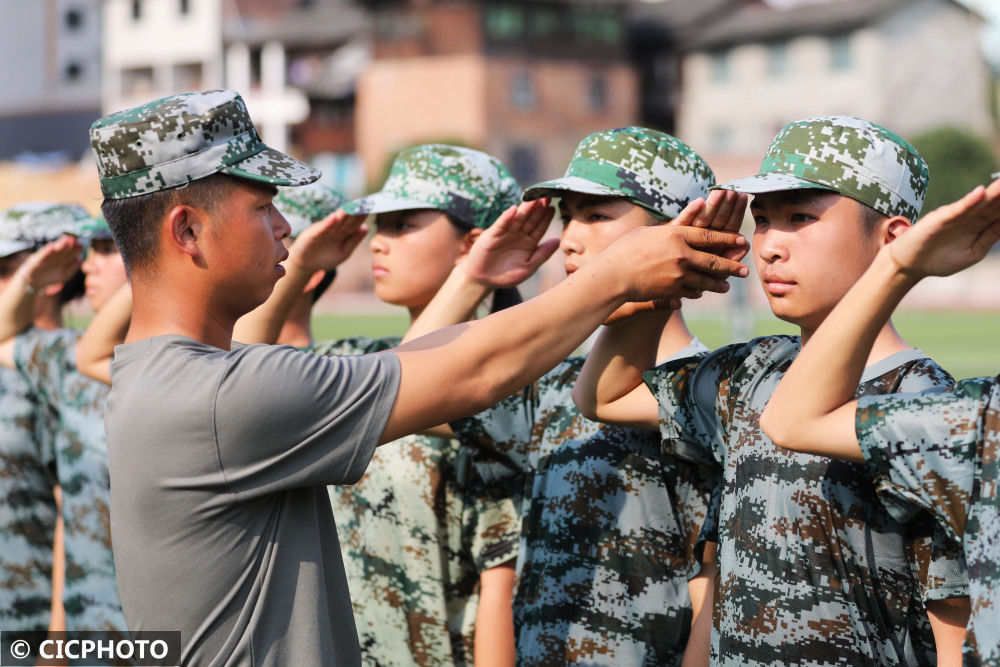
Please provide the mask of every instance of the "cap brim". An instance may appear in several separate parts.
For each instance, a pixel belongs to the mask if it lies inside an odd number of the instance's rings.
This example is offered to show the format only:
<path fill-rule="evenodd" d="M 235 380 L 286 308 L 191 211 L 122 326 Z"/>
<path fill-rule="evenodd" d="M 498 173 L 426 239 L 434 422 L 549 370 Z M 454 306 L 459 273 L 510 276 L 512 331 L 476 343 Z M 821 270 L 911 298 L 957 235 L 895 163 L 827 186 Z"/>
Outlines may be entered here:
<path fill-rule="evenodd" d="M 730 190 L 750 194 L 760 194 L 785 190 L 806 189 L 815 189 L 836 192 L 835 188 L 814 183 L 789 174 L 777 173 L 766 173 L 735 180 L 713 186 L 713 189 Z"/>
<path fill-rule="evenodd" d="M 569 176 L 544 182 L 531 186 L 525 190 L 522 196 L 522 201 L 530 201 L 546 197 L 560 197 L 566 192 L 574 192 L 593 195 L 623 197 L 628 195 L 616 189 L 576 176 Z"/>
<path fill-rule="evenodd" d="M 31 250 L 34 246 L 31 242 L 23 241 L 0 241 L 0 258 L 6 257 L 26 250 Z"/>
<path fill-rule="evenodd" d="M 309 184 L 319 179 L 323 173 L 316 169 L 279 151 L 269 148 L 265 149 L 222 170 L 225 173 L 238 177 L 279 186 L 297 186 Z"/>
<path fill-rule="evenodd" d="M 438 207 L 426 202 L 410 198 L 400 197 L 388 192 L 379 192 L 345 203 L 342 207 L 345 212 L 351 215 L 374 214 L 385 213 L 404 210 L 425 209 L 433 209 Z"/>

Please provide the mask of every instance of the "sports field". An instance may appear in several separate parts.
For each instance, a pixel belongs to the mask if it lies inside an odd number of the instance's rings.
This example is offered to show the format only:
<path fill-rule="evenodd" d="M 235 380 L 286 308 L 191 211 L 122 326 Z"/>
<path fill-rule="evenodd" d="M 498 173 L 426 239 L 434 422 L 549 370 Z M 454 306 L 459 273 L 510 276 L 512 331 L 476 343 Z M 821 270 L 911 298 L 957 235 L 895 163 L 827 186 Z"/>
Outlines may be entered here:
<path fill-rule="evenodd" d="M 896 315 L 895 321 L 902 335 L 936 360 L 957 378 L 1000 374 L 1000 312 L 978 311 L 904 311 Z M 336 315 L 332 314 L 318 316 L 315 321 L 315 332 L 317 339 L 333 339 L 356 335 L 381 336 L 405 332 L 407 317 L 401 312 L 397 314 Z M 711 349 L 729 342 L 728 327 L 723 314 L 686 313 L 692 331 Z M 794 333 L 796 328 L 767 314 L 756 317 L 752 336 L 770 333 Z"/>

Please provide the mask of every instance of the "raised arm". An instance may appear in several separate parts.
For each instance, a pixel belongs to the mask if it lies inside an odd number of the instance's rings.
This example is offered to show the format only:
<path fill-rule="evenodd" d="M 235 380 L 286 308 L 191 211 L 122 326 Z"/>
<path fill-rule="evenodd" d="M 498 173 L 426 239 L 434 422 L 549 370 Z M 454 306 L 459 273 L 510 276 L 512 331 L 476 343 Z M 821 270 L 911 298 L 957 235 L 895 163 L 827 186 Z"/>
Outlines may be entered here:
<path fill-rule="evenodd" d="M 351 255 L 368 231 L 364 223 L 366 215 L 347 215 L 343 210 L 339 209 L 322 220 L 310 226 L 299 235 L 289 249 L 289 256 L 283 264 L 287 274 L 277 282 L 271 295 L 265 303 L 237 320 L 232 339 L 245 343 L 274 343 L 278 336 L 297 298 L 316 271 L 334 269 Z"/>
<path fill-rule="evenodd" d="M 49 243 L 30 255 L 18 269 L 0 294 L 0 364 L 10 367 L 14 366 L 13 348 L 15 336 L 29 328 L 33 321 L 36 294 L 65 282 L 79 269 L 81 262 L 81 246 L 75 237 L 67 235 Z"/>
<path fill-rule="evenodd" d="M 555 212 L 546 198 L 520 204 L 507 210 L 475 240 L 467 255 L 452 271 L 444 284 L 421 314 L 412 324 L 402 342 L 407 342 L 436 330 L 466 321 L 471 318 L 476 308 L 489 293 L 496 289 L 516 286 L 532 275 L 558 248 L 558 239 L 541 240 Z"/>
<path fill-rule="evenodd" d="M 85 375 L 106 384 L 111 384 L 111 363 L 115 346 L 123 343 L 130 323 L 132 311 L 132 294 L 130 285 L 125 283 L 94 317 L 77 343 L 75 355 L 78 370 Z"/>
<path fill-rule="evenodd" d="M 950 275 L 979 261 L 1000 237 L 1000 183 L 998 179 L 985 188 L 980 186 L 958 201 L 934 210 L 881 250 L 870 267 L 840 302 L 810 339 L 777 388 L 760 420 L 761 427 L 776 443 L 790 449 L 844 459 L 862 460 L 854 425 L 856 402 L 853 398 L 867 358 L 877 334 L 906 293 L 924 277 Z"/>
<path fill-rule="evenodd" d="M 540 376 L 563 360 L 623 302 L 690 297 L 705 291 L 726 291 L 726 277 L 747 275 L 747 268 L 738 262 L 706 251 L 747 244 L 742 235 L 690 227 L 644 227 L 630 232 L 567 279 L 536 298 L 483 319 L 439 331 L 395 349 L 403 370 L 398 395 L 382 438 L 384 442 L 484 409 Z M 427 393 L 426 386 L 441 389 Z"/>

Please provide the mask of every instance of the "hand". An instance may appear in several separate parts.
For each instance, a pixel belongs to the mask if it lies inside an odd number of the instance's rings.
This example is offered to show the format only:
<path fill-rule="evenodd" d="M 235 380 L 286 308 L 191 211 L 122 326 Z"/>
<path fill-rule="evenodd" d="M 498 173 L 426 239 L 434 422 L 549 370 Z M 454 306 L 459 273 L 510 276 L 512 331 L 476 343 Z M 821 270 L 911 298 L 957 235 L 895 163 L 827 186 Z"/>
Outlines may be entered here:
<path fill-rule="evenodd" d="M 727 278 L 731 276 L 744 277 L 748 274 L 748 267 L 721 254 L 745 248 L 747 240 L 738 234 L 694 227 L 665 225 L 634 229 L 611 245 L 601 256 L 621 278 L 625 287 L 625 296 L 628 301 L 645 301 L 658 299 L 697 298 L 705 291 L 728 292 Z"/>
<path fill-rule="evenodd" d="M 300 233 L 290 248 L 288 262 L 296 265 L 308 272 L 334 269 L 349 257 L 367 233 L 368 229 L 364 222 L 366 215 L 348 215 L 341 208 L 322 220 L 311 225 Z"/>
<path fill-rule="evenodd" d="M 923 217 L 904 233 L 886 246 L 888 254 L 901 273 L 918 280 L 927 275 L 943 276 L 951 275 L 981 260 L 1000 238 L 1000 178 L 985 187 L 979 186 L 956 202 L 941 206 Z"/>
<path fill-rule="evenodd" d="M 628 321 L 635 316 L 640 314 L 661 311 L 672 311 L 680 309 L 681 303 L 679 299 L 669 299 L 665 300 L 655 300 L 639 302 L 627 302 L 613 312 L 603 323 L 604 326 L 614 326 Z M 699 294 L 693 298 L 699 298 Z"/>
<path fill-rule="evenodd" d="M 668 224 L 676 226 L 689 226 L 738 233 L 742 225 L 749 195 L 726 190 L 712 190 L 704 201 L 700 198 L 693 201 L 672 221 Z M 739 261 L 749 252 L 749 246 L 725 248 L 722 256 Z"/>
<path fill-rule="evenodd" d="M 65 235 L 47 244 L 29 256 L 18 270 L 22 275 L 27 286 L 32 289 L 39 290 L 49 286 L 62 283 L 70 279 L 79 269 L 82 263 L 81 256 L 82 247 L 77 237 Z"/>
<path fill-rule="evenodd" d="M 541 199 L 510 207 L 487 229 L 480 234 L 471 247 L 468 254 L 462 261 L 461 266 L 470 280 L 493 289 L 516 286 L 532 275 L 558 248 L 559 240 L 555 238 L 541 241 L 555 212 L 548 199 Z"/>

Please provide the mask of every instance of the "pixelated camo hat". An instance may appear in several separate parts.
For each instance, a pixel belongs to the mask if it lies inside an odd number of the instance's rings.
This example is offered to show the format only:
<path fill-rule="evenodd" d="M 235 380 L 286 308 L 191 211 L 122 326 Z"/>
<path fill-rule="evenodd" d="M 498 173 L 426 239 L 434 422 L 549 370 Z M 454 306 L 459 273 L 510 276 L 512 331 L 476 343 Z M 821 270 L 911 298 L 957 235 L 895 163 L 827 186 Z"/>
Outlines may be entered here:
<path fill-rule="evenodd" d="M 404 149 L 396 156 L 385 184 L 379 192 L 350 202 L 343 207 L 349 214 L 374 214 L 416 209 L 436 209 L 450 214 L 465 224 L 484 229 L 490 226 L 503 211 L 520 201 L 521 189 L 508 169 L 497 159 L 480 151 L 462 147 L 438 144 L 426 144 Z"/>
<path fill-rule="evenodd" d="M 712 169 L 692 148 L 669 134 L 641 127 L 625 127 L 590 134 L 580 142 L 563 177 L 534 185 L 526 189 L 523 199 L 531 200 L 543 197 L 559 197 L 566 191 L 605 196 L 622 197 L 667 219 L 675 218 L 693 200 L 707 195 L 715 180 Z"/>
<path fill-rule="evenodd" d="M 33 250 L 66 234 L 82 236 L 86 225 L 93 220 L 86 210 L 77 204 L 46 202 L 29 202 L 16 205 L 0 212 L 0 258 L 26 250 Z"/>
<path fill-rule="evenodd" d="M 104 241 L 109 240 L 114 240 L 109 226 L 105 218 L 99 216 L 91 219 L 82 225 L 80 231 L 80 237 L 86 243 L 96 240 Z"/>
<path fill-rule="evenodd" d="M 303 185 L 319 178 L 320 172 L 307 165 L 265 145 L 253 125 L 242 98 L 233 90 L 214 90 L 202 92 L 178 94 L 106 116 L 95 122 L 90 129 L 91 144 L 96 157 L 103 195 L 109 199 L 120 199 L 165 190 L 220 172 L 256 181 L 285 186 Z"/>
<path fill-rule="evenodd" d="M 313 223 L 324 218 L 343 205 L 347 198 L 342 193 L 327 185 L 316 182 L 302 187 L 280 188 L 273 201 L 275 206 L 290 224 L 292 230 L 290 235 L 293 239 Z"/>
<path fill-rule="evenodd" d="M 784 126 L 770 144 L 758 175 L 721 184 L 719 188 L 754 194 L 794 189 L 817 189 L 831 191 L 854 199 L 887 216 L 902 216 L 914 221 L 921 209 L 929 179 L 928 167 L 915 148 L 898 135 L 877 124 L 850 116 L 823 116 L 793 122 Z"/>

